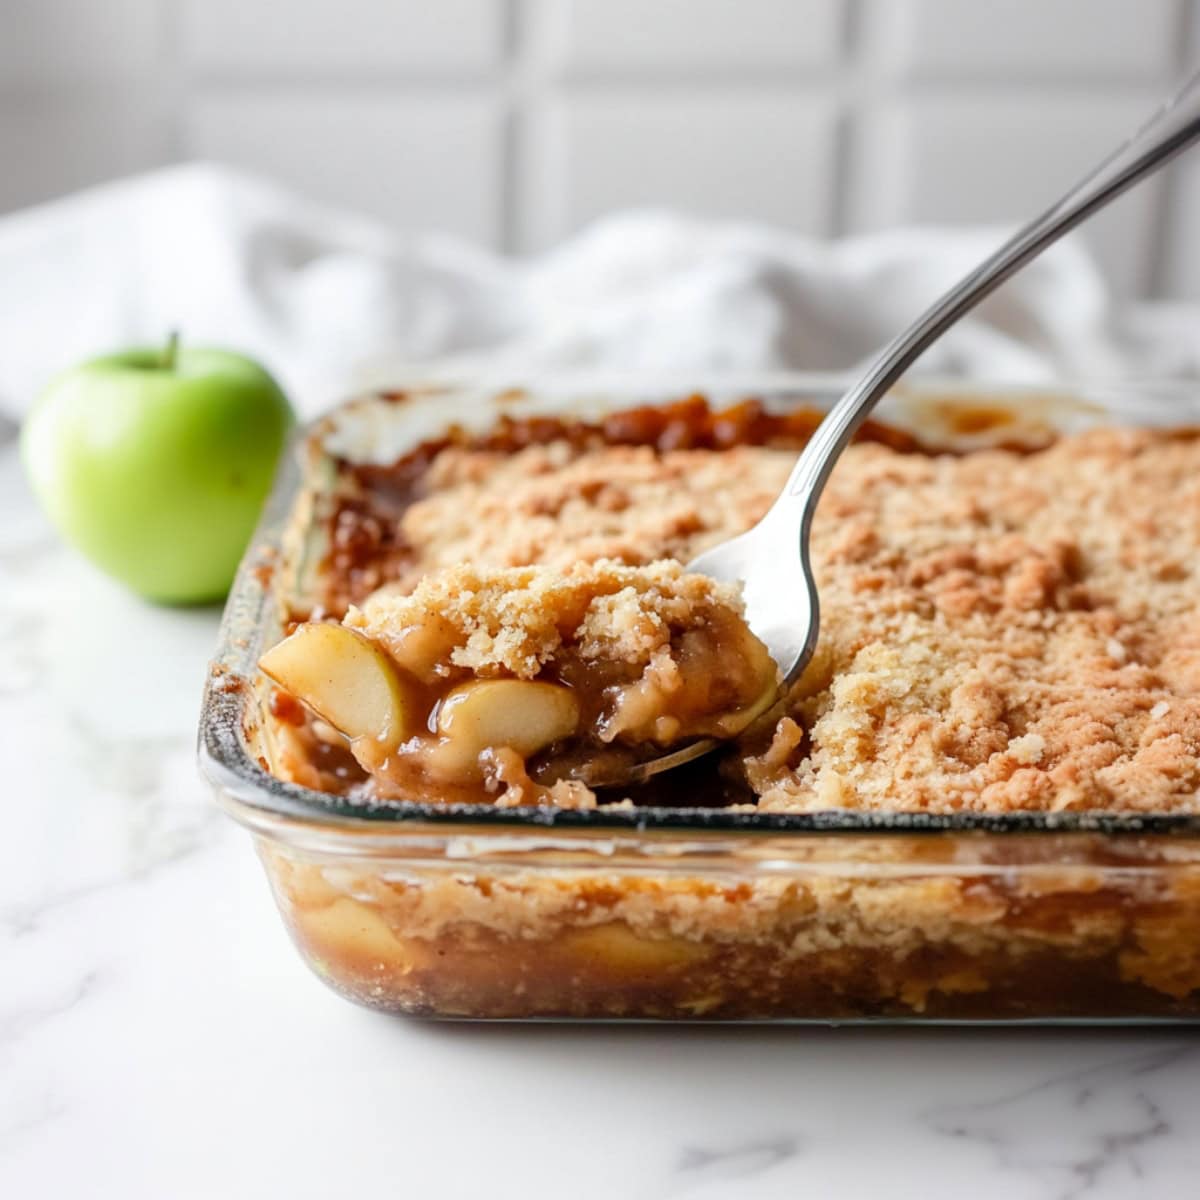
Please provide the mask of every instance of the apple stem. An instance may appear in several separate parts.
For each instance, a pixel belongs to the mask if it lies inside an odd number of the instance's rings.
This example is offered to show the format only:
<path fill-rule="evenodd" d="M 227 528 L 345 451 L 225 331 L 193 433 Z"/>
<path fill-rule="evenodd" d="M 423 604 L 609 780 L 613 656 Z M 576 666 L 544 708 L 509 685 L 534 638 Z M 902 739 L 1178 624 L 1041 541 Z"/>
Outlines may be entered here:
<path fill-rule="evenodd" d="M 163 352 L 161 363 L 162 367 L 168 370 L 173 369 L 175 365 L 180 338 L 178 330 L 173 330 L 169 333 L 167 342 Z"/>

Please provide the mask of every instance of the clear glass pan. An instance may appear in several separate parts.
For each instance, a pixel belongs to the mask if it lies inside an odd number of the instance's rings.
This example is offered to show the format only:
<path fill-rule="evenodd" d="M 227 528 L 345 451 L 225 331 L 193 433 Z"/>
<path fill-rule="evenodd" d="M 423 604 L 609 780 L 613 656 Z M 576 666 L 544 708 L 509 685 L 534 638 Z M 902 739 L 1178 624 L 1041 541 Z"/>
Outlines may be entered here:
<path fill-rule="evenodd" d="M 313 502 L 333 483 L 329 453 L 385 463 L 453 422 L 484 428 L 503 412 L 590 415 L 700 391 L 719 404 L 754 393 L 773 405 L 827 406 L 838 394 L 834 383 L 806 378 L 649 380 L 591 378 L 542 382 L 535 393 L 463 388 L 356 399 L 312 426 L 283 470 L 229 601 L 200 721 L 200 760 L 221 804 L 253 833 L 285 922 L 303 956 L 336 990 L 367 1005 L 418 1015 L 471 1018 L 792 1021 L 1184 1021 L 1200 1018 L 1200 818 L 1190 815 L 1137 816 L 1097 813 L 895 814 L 845 811 L 783 815 L 686 808 L 603 809 L 588 811 L 363 802 L 302 788 L 270 774 L 271 725 L 253 669 L 259 653 L 280 636 L 281 598 L 301 593 L 314 546 Z M 1198 389 L 1157 384 L 1026 390 L 956 384 L 895 392 L 879 415 L 889 423 L 967 446 L 1113 422 L 1171 427 L 1200 424 Z"/>

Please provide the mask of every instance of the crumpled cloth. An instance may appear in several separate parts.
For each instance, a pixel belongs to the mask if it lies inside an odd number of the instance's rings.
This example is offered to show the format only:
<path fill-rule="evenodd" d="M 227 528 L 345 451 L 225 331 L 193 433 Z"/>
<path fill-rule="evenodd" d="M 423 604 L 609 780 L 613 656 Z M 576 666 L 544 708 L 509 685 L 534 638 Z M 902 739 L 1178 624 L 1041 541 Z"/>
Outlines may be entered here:
<path fill-rule="evenodd" d="M 184 340 L 239 348 L 267 363 L 306 415 L 321 410 L 357 386 L 426 374 L 528 382 L 540 372 L 587 370 L 849 372 L 879 349 L 1005 237 L 1001 228 L 914 228 L 826 242 L 754 224 L 695 220 L 665 212 L 641 211 L 609 216 L 549 253 L 523 260 L 505 258 L 443 235 L 404 235 L 378 222 L 315 204 L 280 187 L 222 166 L 194 163 L 107 185 L 0 218 L 0 412 L 17 419 L 49 376 L 82 358 L 129 344 L 160 342 L 175 328 Z M 1200 378 L 1200 310 L 1181 304 L 1116 309 L 1082 242 L 1070 237 L 1029 266 L 927 352 L 915 371 L 1013 383 L 1162 376 Z"/>

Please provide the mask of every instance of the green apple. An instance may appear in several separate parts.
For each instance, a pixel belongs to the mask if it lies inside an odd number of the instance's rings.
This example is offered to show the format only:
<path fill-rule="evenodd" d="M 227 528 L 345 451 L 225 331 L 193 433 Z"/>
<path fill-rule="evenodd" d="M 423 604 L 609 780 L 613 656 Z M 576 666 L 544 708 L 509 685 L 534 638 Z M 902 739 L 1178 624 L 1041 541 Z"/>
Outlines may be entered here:
<path fill-rule="evenodd" d="M 227 592 L 262 505 L 294 417 L 282 390 L 266 370 L 243 355 L 215 349 L 179 347 L 173 335 L 165 349 L 136 349 L 91 360 L 53 380 L 39 398 L 22 431 L 22 455 L 33 489 L 59 531 L 103 570 L 148 599 L 168 603 L 198 603 L 219 599 Z"/>

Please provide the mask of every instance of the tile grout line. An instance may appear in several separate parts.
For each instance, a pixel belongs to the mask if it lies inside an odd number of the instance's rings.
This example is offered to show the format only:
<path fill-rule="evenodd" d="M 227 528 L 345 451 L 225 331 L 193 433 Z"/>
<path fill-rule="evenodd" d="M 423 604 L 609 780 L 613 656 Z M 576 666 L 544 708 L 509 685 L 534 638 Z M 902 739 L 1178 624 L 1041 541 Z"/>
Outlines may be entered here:
<path fill-rule="evenodd" d="M 560 234 L 564 181 L 559 164 L 553 161 L 547 141 L 547 113 L 556 88 L 551 50 L 562 48 L 555 41 L 555 20 L 565 19 L 565 10 L 551 9 L 539 0 L 512 0 L 518 7 L 519 44 L 510 81 L 511 110 L 513 114 L 513 209 L 512 252 L 525 255 L 543 248 Z M 547 185 L 548 174 L 554 174 L 554 185 Z"/>
<path fill-rule="evenodd" d="M 1157 219 L 1154 224 L 1150 249 L 1142 283 L 1145 297 L 1151 300 L 1166 300 L 1169 285 L 1177 285 L 1179 281 L 1171 278 L 1170 234 L 1182 234 L 1184 198 L 1180 164 L 1178 160 L 1168 168 L 1156 207 Z M 1200 48 L 1200 0 L 1184 0 L 1178 11 L 1178 48 L 1173 65 L 1180 80 L 1187 71 L 1200 68 L 1200 63 L 1194 60 L 1193 53 Z M 1200 146 L 1187 153 L 1200 155 Z"/>
<path fill-rule="evenodd" d="M 834 109 L 833 125 L 834 151 L 830 184 L 831 197 L 828 217 L 829 235 L 836 237 L 846 236 L 850 222 L 851 189 L 853 174 L 853 153 L 860 115 L 856 101 L 848 93 L 840 96 Z M 847 0 L 838 39 L 838 67 L 843 74 L 856 78 L 862 74 L 863 42 L 863 27 L 866 15 L 860 0 Z"/>
<path fill-rule="evenodd" d="M 161 22 L 159 34 L 163 72 L 165 76 L 166 152 L 167 162 L 173 164 L 186 160 L 186 111 L 189 98 L 188 67 L 184 52 L 182 31 L 183 17 L 181 6 L 184 0 L 168 0 L 157 7 Z"/>
<path fill-rule="evenodd" d="M 518 195 L 517 174 L 519 167 L 519 98 L 512 80 L 520 56 L 524 30 L 522 17 L 517 0 L 504 0 L 502 40 L 503 71 L 508 81 L 501 94 L 500 156 L 496 222 L 498 249 L 507 256 L 515 252 L 518 235 Z"/>

